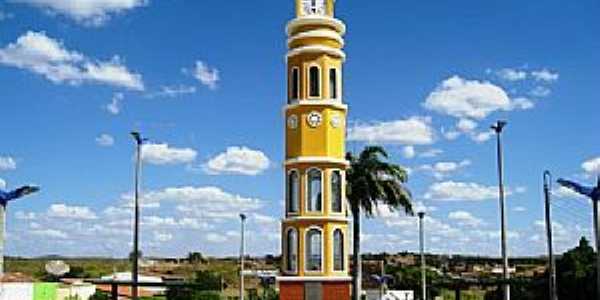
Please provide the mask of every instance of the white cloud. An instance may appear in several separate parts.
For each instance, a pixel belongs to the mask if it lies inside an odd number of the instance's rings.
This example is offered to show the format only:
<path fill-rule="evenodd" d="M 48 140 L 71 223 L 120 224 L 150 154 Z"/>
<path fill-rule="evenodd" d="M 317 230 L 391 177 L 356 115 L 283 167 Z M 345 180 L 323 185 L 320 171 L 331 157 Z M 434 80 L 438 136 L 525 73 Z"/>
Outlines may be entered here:
<path fill-rule="evenodd" d="M 425 199 L 445 201 L 480 201 L 493 199 L 497 199 L 498 195 L 498 188 L 494 186 L 485 186 L 475 183 L 447 181 L 445 182 L 438 182 L 431 185 L 425 195 Z M 507 190 L 506 195 L 510 195 L 510 191 Z"/>
<path fill-rule="evenodd" d="M 227 241 L 227 237 L 220 234 L 214 233 L 210 233 L 205 236 L 205 237 L 207 241 L 214 243 L 223 243 Z"/>
<path fill-rule="evenodd" d="M 6 189 L 6 181 L 1 178 L 0 179 L 0 189 Z"/>
<path fill-rule="evenodd" d="M 270 165 L 270 159 L 262 152 L 257 150 L 253 150 L 246 147 L 230 147 L 223 153 L 219 154 L 208 161 L 205 166 L 205 170 L 210 174 L 221 174 L 226 173 L 246 175 L 257 175 L 268 169 Z"/>
<path fill-rule="evenodd" d="M 541 98 L 549 96 L 551 94 L 551 90 L 549 88 L 542 86 L 535 86 L 529 93 L 530 96 Z"/>
<path fill-rule="evenodd" d="M 143 6 L 147 4 L 148 0 L 64 0 L 10 0 L 16 3 L 23 3 L 43 9 L 53 14 L 60 14 L 72 18 L 77 22 L 89 26 L 99 26 L 105 24 L 111 17 L 111 15 L 117 14 Z"/>
<path fill-rule="evenodd" d="M 160 91 L 146 95 L 147 98 L 156 98 L 160 97 L 175 98 L 179 96 L 189 94 L 193 94 L 197 92 L 197 91 L 196 87 L 192 86 L 180 85 L 176 85 L 178 86 L 162 86 L 160 87 Z"/>
<path fill-rule="evenodd" d="M 188 148 L 177 148 L 171 147 L 167 144 L 154 144 L 151 143 L 142 145 L 142 159 L 146 162 L 151 164 L 160 165 L 180 164 L 185 163 L 191 163 L 196 159 L 197 153 L 194 149 Z"/>
<path fill-rule="evenodd" d="M 462 226 L 475 227 L 479 227 L 486 224 L 485 223 L 482 219 L 481 219 L 474 216 L 470 213 L 465 211 L 456 211 L 449 213 L 448 218 L 455 221 L 456 221 Z"/>
<path fill-rule="evenodd" d="M 187 229 L 206 229 L 213 227 L 207 223 L 198 221 L 198 219 L 186 218 L 163 217 L 157 216 L 144 216 L 142 219 L 142 225 L 151 228 L 162 228 L 171 227 Z"/>
<path fill-rule="evenodd" d="M 454 129 L 447 130 L 443 128 L 442 129 L 442 133 L 444 137 L 448 140 L 455 140 L 461 136 L 463 134 L 459 131 Z"/>
<path fill-rule="evenodd" d="M 515 69 L 509 68 L 505 68 L 496 72 L 496 75 L 505 80 L 512 81 L 519 81 L 527 79 L 528 75 L 526 71 Z"/>
<path fill-rule="evenodd" d="M 502 88 L 491 83 L 474 80 L 466 80 L 456 75 L 445 80 L 428 96 L 423 105 L 427 109 L 443 114 L 453 116 L 459 118 L 483 119 L 495 111 L 508 111 L 519 108 L 523 109 L 524 105 L 516 105 Z"/>
<path fill-rule="evenodd" d="M 407 119 L 385 122 L 380 122 L 368 124 L 358 124 L 348 129 L 348 141 L 362 141 L 372 143 L 394 143 L 406 145 L 425 145 L 432 144 L 435 139 L 435 131 L 431 126 L 431 118 L 427 117 L 419 117 L 415 116 Z"/>
<path fill-rule="evenodd" d="M 403 146 L 402 153 L 403 157 L 409 159 L 413 158 L 416 156 L 416 152 L 414 146 L 405 146 L 404 148 Z"/>
<path fill-rule="evenodd" d="M 462 132 L 471 132 L 477 128 L 478 124 L 474 121 L 469 119 L 461 118 L 457 123 L 456 128 Z"/>
<path fill-rule="evenodd" d="M 107 134 L 102 134 L 95 139 L 97 144 L 100 146 L 107 147 L 113 146 L 114 144 L 114 139 L 111 135 Z"/>
<path fill-rule="evenodd" d="M 173 201 L 183 203 L 188 207 L 193 205 L 195 209 L 207 212 L 221 212 L 232 213 L 249 210 L 255 210 L 262 206 L 261 200 L 250 198 L 228 193 L 216 187 L 172 187 L 157 191 L 152 191 L 145 193 L 144 200 L 148 203 L 155 203 L 163 201 Z"/>
<path fill-rule="evenodd" d="M 516 212 L 525 212 L 528 210 L 525 207 L 521 206 L 517 206 L 513 208 L 513 211 Z"/>
<path fill-rule="evenodd" d="M 201 61 L 198 61 L 197 60 L 193 76 L 202 84 L 208 87 L 213 90 L 217 88 L 217 85 L 220 79 L 219 71 L 218 69 L 209 67 L 206 63 Z"/>
<path fill-rule="evenodd" d="M 16 160 L 15 162 L 14 158 L 7 156 L 0 156 L 0 171 L 4 171 L 15 170 L 17 167 Z"/>
<path fill-rule="evenodd" d="M 484 132 L 474 133 L 470 136 L 472 140 L 478 143 L 483 143 L 489 140 L 493 137 L 494 133 L 494 132 L 491 131 L 488 131 Z"/>
<path fill-rule="evenodd" d="M 169 233 L 155 232 L 153 234 L 154 241 L 163 243 L 166 242 L 167 242 L 173 239 L 173 235 Z"/>
<path fill-rule="evenodd" d="M 588 160 L 581 164 L 581 166 L 584 171 L 589 174 L 600 174 L 600 157 L 599 157 Z"/>
<path fill-rule="evenodd" d="M 74 85 L 85 83 L 92 83 L 120 87 L 138 91 L 145 90 L 141 75 L 131 72 L 122 64 L 121 60 L 117 55 L 108 61 L 96 61 L 88 58 L 78 52 L 67 50 L 61 42 L 49 37 L 43 32 L 29 32 L 19 37 L 16 42 L 10 44 L 0 50 L 0 64 L 27 70 L 45 77 L 54 83 L 66 83 Z"/>
<path fill-rule="evenodd" d="M 557 81 L 559 78 L 559 74 L 555 72 L 553 72 L 547 69 L 540 69 L 542 70 L 532 71 L 530 75 L 538 81 L 542 81 L 550 83 L 553 82 Z"/>
<path fill-rule="evenodd" d="M 89 207 L 81 206 L 69 206 L 65 204 L 54 204 L 49 207 L 47 214 L 49 217 L 58 218 L 72 219 L 89 220 L 97 219 L 96 215 Z"/>
<path fill-rule="evenodd" d="M 430 149 L 420 153 L 419 154 L 418 156 L 421 158 L 433 158 L 438 156 L 442 154 L 444 151 L 440 149 Z"/>
<path fill-rule="evenodd" d="M 121 93 L 115 93 L 112 98 L 110 103 L 106 104 L 105 108 L 110 114 L 114 115 L 118 115 L 121 111 L 121 101 L 124 99 L 124 95 Z"/>
<path fill-rule="evenodd" d="M 460 162 L 438 162 L 432 165 L 426 164 L 420 167 L 420 170 L 426 171 L 431 173 L 436 179 L 441 179 L 453 173 L 458 171 L 471 165 L 471 160 L 464 160 Z"/>
<path fill-rule="evenodd" d="M 38 229 L 36 230 L 31 230 L 30 232 L 31 234 L 43 237 L 57 239 L 67 239 L 69 236 L 64 232 L 59 230 L 51 229 Z"/>
<path fill-rule="evenodd" d="M 32 212 L 28 212 L 28 213 L 21 211 L 17 211 L 15 214 L 15 218 L 19 220 L 32 220 L 36 219 L 36 214 Z"/>

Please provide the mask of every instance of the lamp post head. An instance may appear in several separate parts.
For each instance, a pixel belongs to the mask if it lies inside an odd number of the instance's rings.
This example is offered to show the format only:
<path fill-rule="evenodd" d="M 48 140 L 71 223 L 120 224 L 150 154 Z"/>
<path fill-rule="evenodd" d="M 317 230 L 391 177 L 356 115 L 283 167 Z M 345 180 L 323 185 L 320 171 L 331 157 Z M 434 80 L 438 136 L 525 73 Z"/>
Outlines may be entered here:
<path fill-rule="evenodd" d="M 242 214 L 239 215 L 242 222 L 244 222 L 247 218 L 247 216 L 246 215 L 242 213 Z"/>
<path fill-rule="evenodd" d="M 418 216 L 420 219 L 424 218 L 425 214 L 425 212 L 418 212 Z"/>
<path fill-rule="evenodd" d="M 498 120 L 496 124 L 492 125 L 491 128 L 492 129 L 497 133 L 501 133 L 503 129 L 507 124 L 507 121 L 502 120 Z"/>
<path fill-rule="evenodd" d="M 149 139 L 143 138 L 142 139 L 141 133 L 140 133 L 136 131 L 133 131 L 129 134 L 131 134 L 137 144 L 140 145 L 144 143 L 144 142 L 148 140 Z"/>

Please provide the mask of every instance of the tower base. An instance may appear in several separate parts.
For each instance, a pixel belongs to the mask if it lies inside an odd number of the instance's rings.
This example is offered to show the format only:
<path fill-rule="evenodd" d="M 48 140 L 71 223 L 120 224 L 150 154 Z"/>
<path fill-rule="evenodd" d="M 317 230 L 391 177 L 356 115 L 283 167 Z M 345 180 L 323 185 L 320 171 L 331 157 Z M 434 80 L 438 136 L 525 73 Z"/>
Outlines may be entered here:
<path fill-rule="evenodd" d="M 350 300 L 351 282 L 351 278 L 342 277 L 338 278 L 324 277 L 278 277 L 277 280 L 279 284 L 280 300 Z"/>

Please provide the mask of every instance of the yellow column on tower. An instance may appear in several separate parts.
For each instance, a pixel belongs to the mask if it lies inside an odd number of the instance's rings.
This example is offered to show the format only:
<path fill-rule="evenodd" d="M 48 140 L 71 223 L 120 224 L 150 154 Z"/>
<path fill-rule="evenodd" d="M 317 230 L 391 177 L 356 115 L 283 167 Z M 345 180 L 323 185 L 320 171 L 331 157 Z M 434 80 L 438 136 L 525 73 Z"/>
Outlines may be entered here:
<path fill-rule="evenodd" d="M 349 265 L 348 261 L 349 245 L 347 204 L 345 197 L 345 172 L 349 164 L 345 159 L 345 141 L 347 106 L 343 102 L 343 65 L 345 60 L 344 45 L 345 24 L 334 17 L 335 0 L 296 0 L 296 17 L 288 23 L 287 84 L 288 88 L 287 103 L 285 107 L 286 140 L 285 177 L 285 216 L 282 222 L 282 276 L 278 277 L 281 300 L 349 300 L 350 288 Z"/>

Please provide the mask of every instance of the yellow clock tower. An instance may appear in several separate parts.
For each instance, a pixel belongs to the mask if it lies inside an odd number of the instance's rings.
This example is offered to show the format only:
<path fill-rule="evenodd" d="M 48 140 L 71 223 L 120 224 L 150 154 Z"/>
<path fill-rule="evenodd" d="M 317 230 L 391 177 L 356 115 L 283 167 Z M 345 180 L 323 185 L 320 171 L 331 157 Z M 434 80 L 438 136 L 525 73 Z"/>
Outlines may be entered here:
<path fill-rule="evenodd" d="M 282 276 L 278 277 L 281 300 L 349 300 L 350 286 L 348 255 L 349 246 L 347 205 L 345 198 L 345 173 L 348 163 L 345 159 L 345 139 L 347 106 L 343 103 L 342 82 L 342 70 L 346 55 L 343 51 L 345 28 L 344 23 L 334 17 L 335 0 L 296 0 L 296 17 L 287 24 L 288 42 L 287 64 L 288 86 L 287 105 L 285 106 L 286 144 L 285 172 L 286 176 L 285 216 L 282 222 Z"/>

